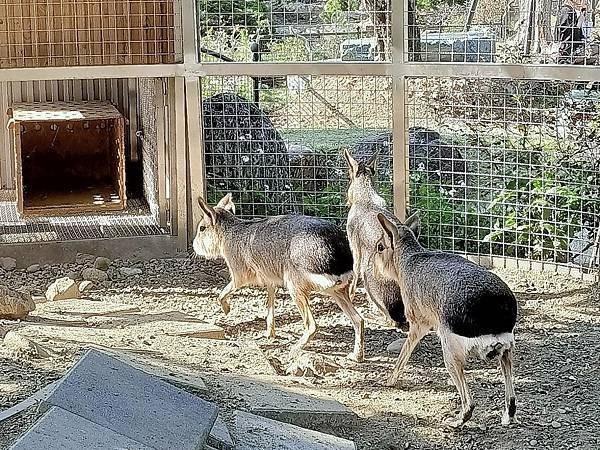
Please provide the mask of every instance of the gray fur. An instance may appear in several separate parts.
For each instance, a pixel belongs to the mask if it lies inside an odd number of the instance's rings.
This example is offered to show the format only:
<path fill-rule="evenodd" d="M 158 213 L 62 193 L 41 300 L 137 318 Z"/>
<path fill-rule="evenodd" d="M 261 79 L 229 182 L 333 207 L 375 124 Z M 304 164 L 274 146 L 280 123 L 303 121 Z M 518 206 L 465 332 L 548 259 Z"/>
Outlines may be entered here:
<path fill-rule="evenodd" d="M 383 214 L 391 220 L 395 220 L 394 216 L 387 210 L 385 201 L 376 191 L 374 187 L 374 181 L 376 154 L 369 160 L 358 162 L 346 151 L 345 156 L 349 166 L 350 176 L 350 184 L 348 190 L 348 203 L 350 207 L 347 222 L 347 232 L 354 259 L 354 266 L 355 278 L 352 291 L 354 291 L 358 281 L 362 280 L 368 297 L 381 311 L 388 319 L 398 327 L 405 323 L 404 310 L 399 286 L 393 281 L 379 276 L 373 272 L 370 257 L 375 250 L 375 246 L 381 236 L 381 227 L 377 218 L 377 214 Z"/>
<path fill-rule="evenodd" d="M 375 272 L 396 281 L 400 287 L 410 328 L 408 336 L 388 384 L 393 386 L 398 381 L 403 369 L 416 345 L 429 330 L 435 329 L 440 337 L 446 367 L 461 396 L 462 412 L 458 419 L 450 423 L 458 427 L 471 418 L 474 406 L 464 375 L 464 366 L 469 353 L 476 352 L 483 358 L 499 357 L 501 368 L 505 378 L 506 402 L 503 424 L 514 422 L 515 400 L 512 376 L 512 356 L 517 309 L 516 298 L 508 286 L 495 274 L 457 255 L 427 250 L 420 245 L 413 231 L 419 227 L 419 218 L 413 218 L 404 225 L 400 225 L 387 219 L 386 215 L 378 214 L 381 233 L 373 258 Z"/>
<path fill-rule="evenodd" d="M 286 288 L 297 305 L 303 320 L 305 331 L 297 347 L 302 350 L 316 332 L 316 325 L 308 304 L 309 297 L 314 291 L 330 295 L 352 322 L 355 332 L 354 352 L 349 356 L 360 361 L 364 355 L 364 323 L 350 301 L 349 286 L 352 276 L 352 257 L 347 240 L 342 231 L 333 223 L 312 217 L 296 215 L 285 215 L 256 220 L 243 220 L 233 215 L 234 207 L 229 193 L 214 208 L 206 204 L 203 199 L 198 199 L 204 215 L 199 225 L 194 242 L 194 250 L 198 255 L 209 258 L 223 258 L 228 266 L 231 278 L 229 285 L 221 292 L 219 299 L 225 314 L 229 312 L 228 298 L 236 290 L 244 286 L 255 286 L 266 287 L 268 292 L 268 304 L 267 329 L 269 336 L 274 337 L 274 297 L 277 286 Z"/>

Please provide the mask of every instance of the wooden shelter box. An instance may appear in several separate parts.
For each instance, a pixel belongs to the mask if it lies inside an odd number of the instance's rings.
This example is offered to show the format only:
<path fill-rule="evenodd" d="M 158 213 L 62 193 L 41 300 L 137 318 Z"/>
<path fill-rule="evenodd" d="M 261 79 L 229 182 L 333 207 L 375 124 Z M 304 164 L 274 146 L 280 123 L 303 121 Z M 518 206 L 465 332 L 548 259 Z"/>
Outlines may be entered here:
<path fill-rule="evenodd" d="M 22 216 L 70 215 L 81 213 L 121 210 L 126 207 L 124 130 L 126 120 L 114 106 L 106 102 L 55 102 L 51 103 L 15 103 L 9 111 L 14 137 L 16 191 L 18 210 Z"/>

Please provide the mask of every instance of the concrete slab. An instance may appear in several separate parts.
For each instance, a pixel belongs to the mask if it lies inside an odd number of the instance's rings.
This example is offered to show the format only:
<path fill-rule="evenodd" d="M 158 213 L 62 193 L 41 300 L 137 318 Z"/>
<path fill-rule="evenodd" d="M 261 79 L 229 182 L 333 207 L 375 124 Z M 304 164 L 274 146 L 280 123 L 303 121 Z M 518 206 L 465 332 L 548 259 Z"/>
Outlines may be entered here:
<path fill-rule="evenodd" d="M 47 408 L 57 406 L 136 441 L 158 450 L 169 450 L 173 449 L 190 450 L 202 449 L 217 417 L 218 410 L 215 405 L 190 394 L 102 352 L 92 349 L 87 352 L 65 376 L 42 405 Z"/>
<path fill-rule="evenodd" d="M 107 349 L 98 349 L 103 352 L 124 362 L 139 370 L 162 379 L 176 385 L 181 385 L 204 391 L 208 389 L 202 378 L 191 370 L 186 367 L 148 356 L 127 352 L 120 352 Z"/>
<path fill-rule="evenodd" d="M 320 389 L 301 380 L 299 383 L 290 383 L 291 377 L 264 376 L 256 377 L 246 377 L 234 375 L 212 374 L 205 374 L 204 378 L 211 377 L 210 385 L 216 390 L 231 398 L 237 398 L 244 404 L 248 411 L 258 415 L 304 427 L 315 428 L 330 431 L 343 424 L 347 424 L 357 418 L 356 414 L 350 409 L 324 393 Z"/>
<path fill-rule="evenodd" d="M 226 423 L 220 415 L 219 415 L 209 435 L 207 442 L 207 447 L 211 448 L 215 450 L 235 450 L 235 446 Z"/>
<path fill-rule="evenodd" d="M 144 333 L 151 332 L 155 334 L 164 334 L 168 336 L 172 336 L 191 337 L 207 339 L 225 339 L 225 330 L 218 326 L 190 318 L 181 318 L 173 320 L 159 320 L 138 325 L 131 327 L 131 329 Z"/>
<path fill-rule="evenodd" d="M 90 450 L 120 449 L 135 450 L 152 450 L 152 448 L 135 441 L 129 438 L 92 422 L 84 418 L 60 408 L 52 407 L 47 413 L 12 446 L 9 450 L 79 450 L 83 449 Z"/>
<path fill-rule="evenodd" d="M 86 299 L 70 299 L 59 303 L 53 302 L 46 302 L 39 305 L 34 315 L 35 316 L 46 319 L 75 320 L 79 320 L 97 316 L 111 316 L 118 317 L 121 315 L 135 313 L 141 311 L 138 307 L 121 303 L 104 301 L 94 301 Z"/>
<path fill-rule="evenodd" d="M 258 449 L 271 450 L 357 450 L 354 442 L 331 435 L 326 434 L 269 419 L 248 413 L 237 411 L 235 415 L 235 428 L 234 433 L 237 443 L 236 450 L 254 450 Z"/>

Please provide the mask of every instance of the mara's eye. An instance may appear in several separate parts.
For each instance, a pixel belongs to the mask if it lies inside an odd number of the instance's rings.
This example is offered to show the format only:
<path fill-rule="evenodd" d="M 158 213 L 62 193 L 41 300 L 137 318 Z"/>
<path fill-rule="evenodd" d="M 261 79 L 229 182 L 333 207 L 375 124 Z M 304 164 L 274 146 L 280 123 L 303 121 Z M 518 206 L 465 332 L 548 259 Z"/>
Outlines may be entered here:
<path fill-rule="evenodd" d="M 377 246 L 377 251 L 378 253 L 382 253 L 385 249 L 384 245 L 381 243 L 380 242 Z"/>
<path fill-rule="evenodd" d="M 199 226 L 199 230 L 200 232 L 204 232 L 206 230 L 206 226 Z"/>

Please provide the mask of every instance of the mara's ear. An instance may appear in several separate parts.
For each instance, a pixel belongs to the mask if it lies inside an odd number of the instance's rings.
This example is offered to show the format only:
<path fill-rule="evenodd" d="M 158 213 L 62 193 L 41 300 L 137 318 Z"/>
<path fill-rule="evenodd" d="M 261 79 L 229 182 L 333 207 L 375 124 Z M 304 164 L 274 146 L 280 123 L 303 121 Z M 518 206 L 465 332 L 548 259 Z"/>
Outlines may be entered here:
<path fill-rule="evenodd" d="M 372 173 L 375 174 L 376 170 L 376 166 L 378 161 L 379 155 L 379 150 L 376 150 L 369 160 L 367 161 L 366 166 L 367 168 L 371 169 Z"/>
<path fill-rule="evenodd" d="M 228 193 L 217 203 L 216 207 L 226 210 L 232 213 L 233 214 L 235 214 L 235 205 L 232 199 L 232 193 Z"/>
<path fill-rule="evenodd" d="M 349 149 L 345 149 L 344 152 L 344 157 L 346 160 L 350 170 L 349 169 L 351 177 L 353 177 L 357 174 L 359 166 L 358 162 L 354 159 L 348 150 Z"/>
<path fill-rule="evenodd" d="M 421 222 L 417 212 L 416 212 L 406 219 L 405 224 L 406 226 L 410 228 L 414 235 L 418 238 L 420 234 L 421 228 Z"/>
<path fill-rule="evenodd" d="M 381 213 L 378 213 L 377 217 L 379 222 L 381 225 L 384 232 L 384 238 L 383 240 L 386 247 L 393 249 L 398 241 L 399 237 L 399 233 L 397 227 L 390 221 Z"/>
<path fill-rule="evenodd" d="M 212 225 L 216 225 L 216 214 L 213 207 L 209 205 L 208 204 L 202 197 L 199 197 L 198 200 L 199 205 L 206 217 L 208 217 Z"/>

